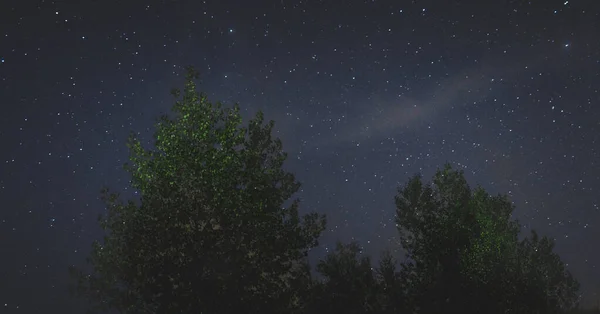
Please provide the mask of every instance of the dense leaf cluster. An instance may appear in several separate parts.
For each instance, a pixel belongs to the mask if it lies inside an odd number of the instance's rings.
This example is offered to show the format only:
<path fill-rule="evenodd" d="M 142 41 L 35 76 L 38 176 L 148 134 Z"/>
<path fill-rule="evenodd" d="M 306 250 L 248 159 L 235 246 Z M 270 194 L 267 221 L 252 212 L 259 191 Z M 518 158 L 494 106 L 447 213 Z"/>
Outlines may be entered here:
<path fill-rule="evenodd" d="M 194 80 L 196 73 L 189 69 L 184 91 L 173 90 L 177 101 L 173 109 L 176 117 L 163 116 L 158 120 L 154 149 L 145 149 L 134 135 L 129 140 L 131 185 L 141 194 L 139 202 L 122 201 L 119 194 L 103 190 L 108 212 L 100 221 L 107 234 L 103 241 L 94 243 L 89 261 L 93 270 L 89 273 L 72 268 L 79 292 L 94 302 L 96 309 L 133 313 L 422 313 L 562 313 L 575 308 L 578 300 L 578 284 L 553 250 L 553 240 L 533 234 L 519 241 L 519 224 L 510 218 L 514 208 L 505 195 L 491 196 L 482 188 L 471 189 L 461 171 L 454 170 L 448 165 L 438 171 L 430 184 L 423 183 L 420 176 L 414 176 L 397 191 L 396 202 L 398 231 L 407 260 L 399 264 L 389 252 L 382 253 L 376 268 L 357 243 L 338 244 L 335 251 L 323 258 L 316 266 L 316 276 L 307 263 L 308 252 L 318 244 L 318 239 L 325 226 L 325 217 L 315 213 L 299 216 L 297 200 L 284 207 L 301 186 L 292 174 L 281 169 L 286 158 L 280 139 L 272 139 L 273 120 L 265 125 L 261 112 L 244 127 L 238 105 L 229 110 L 207 101 L 206 96 L 197 92 Z"/>

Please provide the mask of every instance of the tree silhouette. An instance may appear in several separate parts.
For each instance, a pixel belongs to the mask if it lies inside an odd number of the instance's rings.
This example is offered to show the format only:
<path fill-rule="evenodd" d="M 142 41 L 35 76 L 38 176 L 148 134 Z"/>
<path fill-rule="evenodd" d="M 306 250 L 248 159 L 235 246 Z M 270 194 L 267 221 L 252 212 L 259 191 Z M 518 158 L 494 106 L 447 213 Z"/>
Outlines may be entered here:
<path fill-rule="evenodd" d="M 294 176 L 281 169 L 286 158 L 280 139 L 270 138 L 274 122 L 264 125 L 261 111 L 243 128 L 238 106 L 225 110 L 220 103 L 210 104 L 205 95 L 197 93 L 194 81 L 198 73 L 188 67 L 185 90 L 172 92 L 177 99 L 173 109 L 175 117 L 162 116 L 156 126 L 154 150 L 145 149 L 133 134 L 129 139 L 130 163 L 125 167 L 131 175 L 131 184 L 141 195 L 138 203 L 120 200 L 119 194 L 103 190 L 103 197 L 109 213 L 99 221 L 107 233 L 103 243 L 95 242 L 89 260 L 93 270 L 90 274 L 72 268 L 72 273 L 78 280 L 79 293 L 95 301 L 98 309 L 115 309 L 123 313 L 278 313 L 290 312 L 301 304 L 299 292 L 309 276 L 305 258 L 325 227 L 325 218 L 314 213 L 300 217 L 298 211 L 299 201 L 295 200 L 287 208 L 283 206 L 300 187 Z"/>
<path fill-rule="evenodd" d="M 338 241 L 335 251 L 329 254 L 317 264 L 317 271 L 325 278 L 320 284 L 315 286 L 315 295 L 316 307 L 312 312 L 325 313 L 373 313 L 376 309 L 376 279 L 372 270 L 370 258 L 366 256 L 360 256 L 360 248 L 358 243 L 354 242 L 344 245 Z"/>
<path fill-rule="evenodd" d="M 318 262 L 316 269 L 323 279 L 317 280 L 313 285 L 311 303 L 305 313 L 356 313 L 387 314 L 404 312 L 408 308 L 405 302 L 405 288 L 403 284 L 402 274 L 397 268 L 397 262 L 388 251 L 384 251 L 380 258 L 379 264 L 376 268 L 372 266 L 370 257 L 365 255 L 357 242 L 346 244 L 338 242 L 334 251 Z"/>
<path fill-rule="evenodd" d="M 381 255 L 379 261 L 379 266 L 375 271 L 378 284 L 378 296 L 379 311 L 383 314 L 388 314 L 404 312 L 410 309 L 412 307 L 407 302 L 407 295 L 406 286 L 408 282 L 403 273 L 398 268 L 398 263 L 389 251 L 384 251 Z"/>
<path fill-rule="evenodd" d="M 398 227 L 402 244 L 410 261 L 402 266 L 411 302 L 420 313 L 557 313 L 572 309 L 577 303 L 578 284 L 566 269 L 560 259 L 553 251 L 553 242 L 545 237 L 541 239 L 535 234 L 519 242 L 519 224 L 510 218 L 515 206 L 504 195 L 490 196 L 481 186 L 471 191 L 462 172 L 454 170 L 447 163 L 444 168 L 436 172 L 432 184 L 423 184 L 420 176 L 414 176 L 399 190 L 396 198 Z"/>
<path fill-rule="evenodd" d="M 174 117 L 163 116 L 157 121 L 154 147 L 147 150 L 133 134 L 129 138 L 130 162 L 125 167 L 131 175 L 131 187 L 139 192 L 140 200 L 122 200 L 119 194 L 103 188 L 102 196 L 109 212 L 99 222 L 107 233 L 102 242 L 94 242 L 89 260 L 92 272 L 71 268 L 79 293 L 93 301 L 97 310 L 116 310 L 122 313 L 180 313 L 227 314 L 231 313 L 300 314 L 317 313 L 378 314 L 416 313 L 423 314 L 459 313 L 467 314 L 577 313 L 579 285 L 553 250 L 555 242 L 534 232 L 519 241 L 519 223 L 511 218 L 515 207 L 505 195 L 492 196 L 481 187 L 471 189 L 462 173 L 447 164 L 435 174 L 431 183 L 426 185 L 418 174 L 400 188 L 395 199 L 398 231 L 407 260 L 399 264 L 388 251 L 383 252 L 375 268 L 356 242 L 345 244 L 338 242 L 335 250 L 320 260 L 315 268 L 320 277 L 312 276 L 307 256 L 310 249 L 318 245 L 318 239 L 325 227 L 325 217 L 315 213 L 299 216 L 299 201 L 291 198 L 300 186 L 293 175 L 281 169 L 287 156 L 279 139 L 272 139 L 273 120 L 265 125 L 261 111 L 245 127 L 237 105 L 230 109 L 208 102 L 205 95 L 198 93 L 194 81 L 199 76 L 193 68 L 188 68 L 184 91 L 175 90 Z"/>

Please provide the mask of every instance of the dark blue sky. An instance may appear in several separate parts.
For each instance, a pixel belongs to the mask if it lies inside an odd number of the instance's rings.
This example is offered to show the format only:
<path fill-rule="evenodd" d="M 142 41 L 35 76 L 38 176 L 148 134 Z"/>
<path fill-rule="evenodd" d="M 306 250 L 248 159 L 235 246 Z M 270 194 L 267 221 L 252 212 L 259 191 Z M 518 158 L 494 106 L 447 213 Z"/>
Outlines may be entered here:
<path fill-rule="evenodd" d="M 129 155 L 124 143 L 130 130 L 150 141 L 155 118 L 173 106 L 170 88 L 182 86 L 185 65 L 194 65 L 201 73 L 200 89 L 213 101 L 238 102 L 247 119 L 259 109 L 276 122 L 276 130 L 290 156 L 286 167 L 303 183 L 301 210 L 316 210 L 328 214 L 328 229 L 315 256 L 324 253 L 337 240 L 359 239 L 368 254 L 377 255 L 383 248 L 397 248 L 393 200 L 397 187 L 418 171 L 428 179 L 446 161 L 464 170 L 473 186 L 482 185 L 493 193 L 509 193 L 517 206 L 515 215 L 527 233 L 531 227 L 556 239 L 556 249 L 582 284 L 585 303 L 596 303 L 600 289 L 600 255 L 596 241 L 600 235 L 600 77 L 600 4 L 593 0 L 483 1 L 278 1 L 5 1 L 0 6 L 0 213 L 0 307 L 2 313 L 81 313 L 80 303 L 69 298 L 66 288 L 68 265 L 82 265 L 92 240 L 102 237 L 96 219 L 104 210 L 98 194 L 104 184 L 116 190 L 126 190 L 128 177 L 121 167 Z"/>

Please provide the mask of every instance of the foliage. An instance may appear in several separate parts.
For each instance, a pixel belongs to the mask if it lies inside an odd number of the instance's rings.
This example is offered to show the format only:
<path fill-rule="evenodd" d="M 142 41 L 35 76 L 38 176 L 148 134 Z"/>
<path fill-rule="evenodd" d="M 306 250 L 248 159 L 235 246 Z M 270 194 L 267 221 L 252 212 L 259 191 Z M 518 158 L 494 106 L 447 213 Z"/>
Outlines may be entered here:
<path fill-rule="evenodd" d="M 378 269 L 373 268 L 369 257 L 363 254 L 361 249 L 357 242 L 346 244 L 338 242 L 335 250 L 318 263 L 316 269 L 323 279 L 314 284 L 312 303 L 308 313 L 376 313 L 380 314 L 389 313 L 397 313 L 404 308 L 404 300 L 402 282 L 399 273 L 396 268 L 396 262 L 389 252 L 384 252 L 381 256 Z"/>
<path fill-rule="evenodd" d="M 197 93 L 194 81 L 197 75 L 190 67 L 183 91 L 172 90 L 177 100 L 173 108 L 176 117 L 162 116 L 156 124 L 154 149 L 145 149 L 133 134 L 129 139 L 131 186 L 141 194 L 139 202 L 122 200 L 119 194 L 105 189 L 101 192 L 109 213 L 99 221 L 107 233 L 102 242 L 94 242 L 89 260 L 92 272 L 71 269 L 80 293 L 94 301 L 100 310 L 113 309 L 123 313 L 282 313 L 297 314 L 320 313 L 377 314 L 410 313 L 436 314 L 440 313 L 583 313 L 577 306 L 579 285 L 554 251 L 554 241 L 534 233 L 519 241 L 519 223 L 511 218 L 515 207 L 505 195 L 490 196 L 482 187 L 470 188 L 462 171 L 453 170 L 448 164 L 436 172 L 431 183 L 426 185 L 418 174 L 400 188 L 395 199 L 398 231 L 407 260 L 399 264 L 388 251 L 383 252 L 375 268 L 356 242 L 346 244 L 338 243 L 335 250 L 319 261 L 315 268 L 319 276 L 313 276 L 307 258 L 309 250 L 318 245 L 318 238 L 325 227 L 325 217 L 312 213 L 299 217 L 297 198 L 284 207 L 301 186 L 293 175 L 281 169 L 287 157 L 279 139 L 271 139 L 274 121 L 264 124 L 261 111 L 244 128 L 238 106 L 228 109 L 208 102 L 205 95 Z"/>
<path fill-rule="evenodd" d="M 505 196 L 491 196 L 480 187 L 473 190 L 469 187 L 462 171 L 455 171 L 448 164 L 434 175 L 433 184 L 423 184 L 420 176 L 413 176 L 396 196 L 397 218 L 401 241 L 411 262 L 404 265 L 403 271 L 406 275 L 412 301 L 422 313 L 444 313 L 449 311 L 465 313 L 555 313 L 571 309 L 576 305 L 578 285 L 553 250 L 553 242 L 545 237 L 540 239 L 536 233 L 522 241 L 518 240 L 519 226 L 517 221 L 510 220 L 514 207 Z"/>
<path fill-rule="evenodd" d="M 317 292 L 315 296 L 315 307 L 312 312 L 327 313 L 372 313 L 375 302 L 376 282 L 372 270 L 370 258 L 366 256 L 359 256 L 361 251 L 359 245 L 354 242 L 347 245 L 338 242 L 335 251 L 328 255 L 318 263 L 316 269 L 323 276 L 325 280 L 315 287 Z"/>
<path fill-rule="evenodd" d="M 129 142 L 131 163 L 125 166 L 132 176 L 131 184 L 141 195 L 139 204 L 121 201 L 119 194 L 103 191 L 109 215 L 101 218 L 101 225 L 108 232 L 102 243 L 95 243 L 89 260 L 94 271 L 89 274 L 74 269 L 82 293 L 97 302 L 100 307 L 114 309 L 128 313 L 280 313 L 298 306 L 300 296 L 296 293 L 299 282 L 305 282 L 307 277 L 306 256 L 311 248 L 317 245 L 317 240 L 325 225 L 325 218 L 314 213 L 300 217 L 298 211 L 299 201 L 295 200 L 286 209 L 283 205 L 300 187 L 294 176 L 281 169 L 286 158 L 280 139 L 270 138 L 274 122 L 264 125 L 261 111 L 243 128 L 238 106 L 225 110 L 219 102 L 215 105 L 208 102 L 205 95 L 197 93 L 194 80 L 198 76 L 190 67 L 183 92 L 172 91 L 178 99 L 173 107 L 176 117 L 162 116 L 156 126 L 155 150 L 144 149 L 140 141 L 132 135 Z"/>

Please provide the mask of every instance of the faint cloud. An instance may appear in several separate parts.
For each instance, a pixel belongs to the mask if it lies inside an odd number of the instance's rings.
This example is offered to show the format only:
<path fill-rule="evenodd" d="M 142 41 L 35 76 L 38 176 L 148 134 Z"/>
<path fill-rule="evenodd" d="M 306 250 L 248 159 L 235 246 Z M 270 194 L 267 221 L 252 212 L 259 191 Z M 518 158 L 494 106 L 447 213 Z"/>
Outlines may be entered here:
<path fill-rule="evenodd" d="M 433 124 L 452 109 L 475 104 L 486 98 L 496 88 L 504 87 L 513 75 L 522 71 L 525 67 L 523 62 L 506 66 L 491 66 L 482 61 L 480 65 L 467 69 L 457 74 L 449 76 L 428 89 L 422 89 L 416 93 L 408 93 L 395 99 L 372 99 L 362 107 L 367 109 L 358 112 L 349 118 L 348 123 L 344 126 L 336 127 L 330 135 L 313 142 L 311 146 L 316 147 L 336 145 L 373 140 L 380 140 L 384 137 L 392 136 L 402 129 L 412 129 L 422 126 Z"/>

